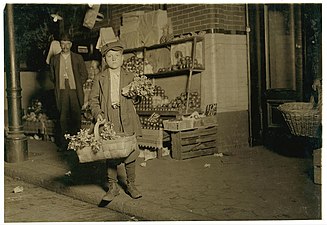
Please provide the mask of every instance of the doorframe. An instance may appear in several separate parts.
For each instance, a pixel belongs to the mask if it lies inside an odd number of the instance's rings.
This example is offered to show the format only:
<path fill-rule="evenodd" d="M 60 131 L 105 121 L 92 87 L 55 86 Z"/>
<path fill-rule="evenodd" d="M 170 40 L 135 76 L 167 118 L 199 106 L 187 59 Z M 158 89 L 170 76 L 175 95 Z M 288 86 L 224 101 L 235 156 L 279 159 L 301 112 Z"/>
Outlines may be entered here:
<path fill-rule="evenodd" d="M 269 52 L 267 48 L 268 47 L 267 43 L 268 39 L 266 37 L 267 33 L 266 24 L 267 20 L 265 18 L 267 14 L 264 9 L 267 8 L 267 4 L 248 4 L 247 13 L 249 16 L 249 27 L 251 31 L 249 35 L 249 45 L 248 49 L 250 57 L 249 64 L 251 68 L 250 72 L 249 85 L 249 124 L 250 133 L 249 142 L 251 146 L 260 145 L 264 144 L 264 133 L 267 128 L 267 116 L 268 111 L 267 103 L 265 99 L 265 93 L 269 84 L 268 85 L 266 77 L 269 72 Z M 304 78 L 304 69 L 306 65 L 305 50 L 305 27 L 302 26 L 303 20 L 301 12 L 303 4 L 290 4 L 294 10 L 294 19 L 295 53 L 295 74 L 301 74 L 302 80 L 296 78 L 295 81 L 296 93 L 294 97 L 296 101 L 302 101 L 304 93 L 302 81 Z M 273 104 L 278 104 L 278 98 Z M 284 101 L 289 101 L 289 99 L 284 99 Z"/>

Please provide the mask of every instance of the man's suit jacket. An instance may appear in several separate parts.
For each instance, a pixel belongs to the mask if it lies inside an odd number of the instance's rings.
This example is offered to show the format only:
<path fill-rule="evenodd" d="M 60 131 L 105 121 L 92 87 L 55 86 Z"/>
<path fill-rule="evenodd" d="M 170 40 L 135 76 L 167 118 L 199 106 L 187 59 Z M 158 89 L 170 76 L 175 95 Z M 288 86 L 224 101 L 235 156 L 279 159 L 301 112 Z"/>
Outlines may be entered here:
<path fill-rule="evenodd" d="M 82 106 L 84 102 L 83 84 L 87 81 L 88 73 L 83 59 L 81 55 L 71 52 L 71 62 L 75 80 L 76 88 L 77 95 L 80 106 Z M 55 94 L 57 106 L 57 108 L 60 112 L 61 109 L 60 104 L 60 85 L 59 81 L 60 65 L 60 54 L 61 56 L 60 52 L 59 54 L 53 56 L 50 61 L 51 79 L 55 86 Z"/>

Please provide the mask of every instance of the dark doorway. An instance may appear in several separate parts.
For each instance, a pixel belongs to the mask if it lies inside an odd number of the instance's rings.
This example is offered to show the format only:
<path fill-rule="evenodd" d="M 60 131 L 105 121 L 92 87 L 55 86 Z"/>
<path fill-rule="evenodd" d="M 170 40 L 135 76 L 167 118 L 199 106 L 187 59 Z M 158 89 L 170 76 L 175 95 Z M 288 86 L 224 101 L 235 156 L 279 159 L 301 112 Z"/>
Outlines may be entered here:
<path fill-rule="evenodd" d="M 316 10 L 321 12 L 321 4 L 312 5 L 300 4 L 259 4 L 257 5 L 249 5 L 249 24 L 251 29 L 250 36 L 251 90 L 251 125 L 252 132 L 251 143 L 254 145 L 264 145 L 276 151 L 287 154 L 292 154 L 295 152 L 303 152 L 301 149 L 312 145 L 306 138 L 301 138 L 291 135 L 285 122 L 281 114 L 277 109 L 278 106 L 286 102 L 299 101 L 308 101 L 311 94 L 312 75 L 310 65 L 310 56 L 306 53 L 311 50 L 308 41 L 312 33 L 308 24 L 312 19 L 312 15 L 308 13 L 308 9 L 313 10 L 312 7 L 316 7 Z"/>

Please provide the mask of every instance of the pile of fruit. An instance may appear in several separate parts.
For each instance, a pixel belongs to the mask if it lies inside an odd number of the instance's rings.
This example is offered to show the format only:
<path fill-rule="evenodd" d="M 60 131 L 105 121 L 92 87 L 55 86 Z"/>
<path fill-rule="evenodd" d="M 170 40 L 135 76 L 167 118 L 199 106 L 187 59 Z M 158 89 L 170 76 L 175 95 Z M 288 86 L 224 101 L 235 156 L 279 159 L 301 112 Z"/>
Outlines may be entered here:
<path fill-rule="evenodd" d="M 139 75 L 143 75 L 144 67 L 144 59 L 142 58 L 138 58 L 137 56 L 133 56 L 124 61 L 122 67 L 126 70 L 130 72 L 131 72 L 135 73 Z"/>
<path fill-rule="evenodd" d="M 193 58 L 190 56 L 183 56 L 183 55 L 182 51 L 179 51 L 179 50 L 175 52 L 175 56 L 176 62 L 175 64 L 167 68 L 159 68 L 157 72 L 160 73 L 171 71 L 174 71 L 186 69 L 191 69 L 192 67 L 192 65 L 194 69 L 204 69 L 203 65 L 197 60 L 199 59 L 194 59 L 194 62 L 193 61 Z M 194 63 L 194 67 L 193 64 Z"/>
<path fill-rule="evenodd" d="M 181 111 L 182 111 L 186 110 L 187 98 L 187 94 L 188 93 L 184 92 L 179 96 L 174 99 L 175 100 L 170 101 L 168 105 L 166 106 L 170 109 Z M 200 107 L 201 101 L 201 97 L 198 92 L 191 92 L 189 98 L 189 109 L 193 110 L 201 108 Z"/>
<path fill-rule="evenodd" d="M 26 115 L 25 115 L 21 118 L 26 121 L 37 122 L 44 121 L 48 120 L 48 118 L 44 111 L 43 112 L 42 104 L 39 100 L 35 99 L 36 100 L 32 100 L 32 102 L 31 106 L 28 107 Z"/>
<path fill-rule="evenodd" d="M 169 101 L 168 97 L 165 94 L 165 90 L 160 87 L 161 86 L 156 85 L 155 87 L 154 94 L 153 96 L 146 97 L 142 97 L 140 103 L 136 105 L 136 109 L 140 111 L 148 111 L 152 110 L 161 111 L 184 111 L 186 110 L 187 98 L 187 93 L 185 92 L 183 93 L 179 96 L 174 99 Z M 189 98 L 189 109 L 193 110 L 197 110 L 200 109 L 201 105 L 201 97 L 199 93 L 195 91 L 196 92 L 191 92 Z"/>
<path fill-rule="evenodd" d="M 148 61 L 143 58 L 137 57 L 138 56 L 133 56 L 124 61 L 122 67 L 126 70 L 130 72 L 134 73 L 140 76 L 144 74 L 149 74 L 153 73 L 152 68 Z"/>
<path fill-rule="evenodd" d="M 140 117 L 140 119 L 141 125 L 143 129 L 153 129 L 158 130 L 163 127 L 163 125 L 162 121 L 163 121 L 158 114 L 154 113 L 149 117 Z"/>
<path fill-rule="evenodd" d="M 136 105 L 136 109 L 138 110 L 142 110 L 143 111 L 157 109 L 155 110 L 160 110 L 162 106 L 169 103 L 168 97 L 165 94 L 165 90 L 160 87 L 161 86 L 155 85 L 154 87 L 153 96 L 143 96 L 141 99 L 140 103 Z"/>
<path fill-rule="evenodd" d="M 175 66 L 174 64 L 172 68 L 174 70 L 183 69 L 192 68 L 193 60 L 191 56 L 184 56 L 186 57 L 180 56 L 182 57 L 179 57 L 177 62 Z M 194 59 L 194 66 L 193 68 L 198 69 L 203 69 L 203 65 L 200 63 L 199 63 L 197 59 Z"/>

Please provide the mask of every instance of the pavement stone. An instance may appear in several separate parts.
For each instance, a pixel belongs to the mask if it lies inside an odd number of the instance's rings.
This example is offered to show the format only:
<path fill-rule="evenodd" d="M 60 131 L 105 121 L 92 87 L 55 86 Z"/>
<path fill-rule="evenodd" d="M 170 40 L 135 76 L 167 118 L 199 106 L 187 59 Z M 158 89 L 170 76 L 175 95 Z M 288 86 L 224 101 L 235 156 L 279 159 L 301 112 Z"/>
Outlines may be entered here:
<path fill-rule="evenodd" d="M 132 199 L 121 190 L 121 194 L 114 199 L 107 207 L 125 214 L 152 221 L 205 221 L 228 220 L 273 220 L 294 219 L 317 220 L 321 219 L 321 186 L 313 183 L 311 171 L 312 163 L 312 158 L 299 158 L 283 156 L 268 150 L 263 147 L 243 148 L 222 157 L 207 156 L 184 160 L 174 160 L 168 157 L 161 159 L 154 159 L 147 161 L 145 167 L 139 166 L 145 159 L 138 158 L 136 171 L 137 175 L 136 185 L 143 195 L 141 199 Z M 99 204 L 105 192 L 101 184 L 104 176 L 105 166 L 104 162 L 79 164 L 75 152 L 57 153 L 55 145 L 51 142 L 28 140 L 29 159 L 19 163 L 4 163 L 5 176 L 18 177 L 23 180 L 48 189 L 95 205 Z M 124 167 L 119 167 L 120 177 L 124 177 Z M 64 175 L 71 170 L 71 176 Z"/>

